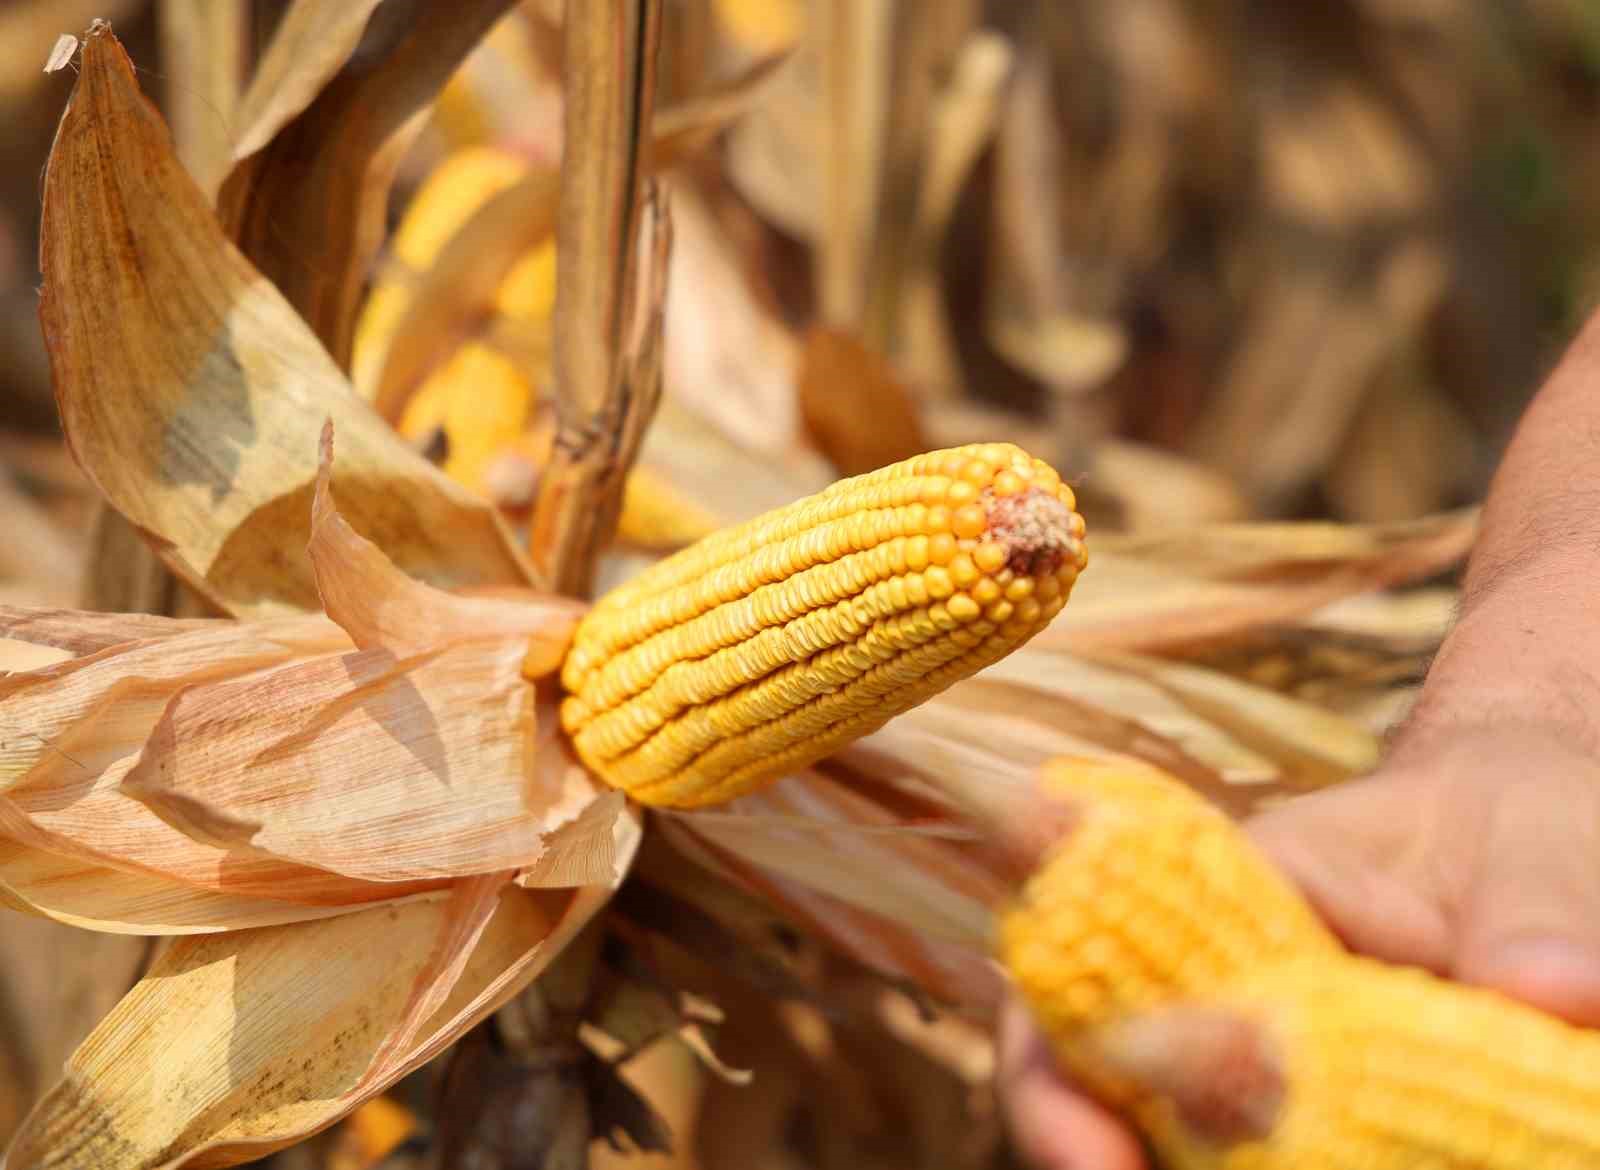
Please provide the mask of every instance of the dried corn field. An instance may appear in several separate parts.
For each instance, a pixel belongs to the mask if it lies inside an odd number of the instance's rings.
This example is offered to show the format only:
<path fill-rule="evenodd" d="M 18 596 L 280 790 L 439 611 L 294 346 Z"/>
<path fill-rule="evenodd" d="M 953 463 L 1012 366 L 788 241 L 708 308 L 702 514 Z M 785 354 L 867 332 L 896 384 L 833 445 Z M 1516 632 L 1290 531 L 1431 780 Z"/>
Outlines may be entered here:
<path fill-rule="evenodd" d="M 278 1170 L 997 1170 L 1020 1165 L 996 1105 L 994 1019 L 1007 990 L 995 936 L 1039 852 L 1069 825 L 1044 765 L 1060 758 L 1178 780 L 1239 818 L 1371 770 L 1450 624 L 1487 481 L 1525 403 L 1600 293 L 1600 21 L 1586 0 L 593 0 L 9 0 L 0 14 L 0 796 L 0 1138 L 5 1170 L 133 1170 L 256 1163 Z"/>

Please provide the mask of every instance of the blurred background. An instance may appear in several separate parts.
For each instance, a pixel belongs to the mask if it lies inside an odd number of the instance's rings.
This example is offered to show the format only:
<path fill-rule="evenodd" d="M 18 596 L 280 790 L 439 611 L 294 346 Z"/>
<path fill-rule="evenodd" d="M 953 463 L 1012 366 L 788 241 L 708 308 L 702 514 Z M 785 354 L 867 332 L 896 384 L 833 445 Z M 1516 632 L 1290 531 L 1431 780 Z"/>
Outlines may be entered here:
<path fill-rule="evenodd" d="M 677 230 L 667 317 L 666 401 L 641 465 L 647 478 L 626 513 L 614 572 L 715 525 L 921 449 L 990 437 L 1022 442 L 1078 484 L 1092 530 L 1143 530 L 1247 519 L 1408 520 L 1477 502 L 1522 406 L 1600 294 L 1600 6 L 1589 0 L 862 0 L 667 0 L 655 147 Z M 515 516 L 531 501 L 546 443 L 553 246 L 483 229 L 493 197 L 558 165 L 562 122 L 560 4 L 527 0 L 465 61 L 409 150 L 392 197 L 392 235 L 373 271 L 348 363 L 357 386 L 425 452 Z M 85 601 L 84 566 L 102 543 L 95 502 L 59 441 L 36 314 L 39 177 L 74 73 L 40 71 L 58 35 L 109 17 L 198 176 L 216 176 L 237 98 L 194 62 L 225 53 L 245 79 L 287 6 L 284 0 L 0 0 L 0 602 L 71 605 Z M 0 918 L 0 969 L 25 975 L 0 985 L 0 1142 L 67 1052 L 142 966 L 145 943 L 72 934 L 8 914 Z M 991 1125 L 942 1165 L 993 1165 L 997 1139 Z M 816 1135 L 798 1137 L 805 1165 L 831 1165 Z M 940 1091 L 986 1077 L 981 1055 Z M 405 20 L 407 0 L 385 0 L 373 20 Z M 469 294 L 451 272 L 495 273 Z M 228 5 L 237 18 L 218 27 L 199 14 Z M 418 314 L 453 326 L 414 332 Z M 882 1166 L 925 1163 L 885 1153 Z"/>

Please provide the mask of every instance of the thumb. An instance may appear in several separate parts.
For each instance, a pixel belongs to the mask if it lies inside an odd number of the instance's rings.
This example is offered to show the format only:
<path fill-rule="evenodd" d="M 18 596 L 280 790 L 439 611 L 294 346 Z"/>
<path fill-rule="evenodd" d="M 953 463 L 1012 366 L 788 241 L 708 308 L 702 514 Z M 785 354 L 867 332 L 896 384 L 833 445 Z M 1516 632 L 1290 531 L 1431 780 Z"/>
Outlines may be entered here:
<path fill-rule="evenodd" d="M 1589 774 L 1575 776 L 1545 775 L 1524 783 L 1509 783 L 1488 826 L 1472 881 L 1463 892 L 1453 975 L 1461 981 L 1492 988 L 1577 1024 L 1600 1027 L 1600 788 Z"/>

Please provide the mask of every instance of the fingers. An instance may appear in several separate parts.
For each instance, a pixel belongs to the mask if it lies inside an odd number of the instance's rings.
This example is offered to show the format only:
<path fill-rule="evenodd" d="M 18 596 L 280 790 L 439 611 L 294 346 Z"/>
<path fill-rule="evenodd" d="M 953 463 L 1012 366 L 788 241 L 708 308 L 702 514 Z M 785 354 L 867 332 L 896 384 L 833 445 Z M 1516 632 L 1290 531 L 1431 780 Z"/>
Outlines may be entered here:
<path fill-rule="evenodd" d="M 1072 1089 L 1057 1067 L 1046 1043 L 1021 1004 L 1014 1001 L 1007 1003 L 1000 1022 L 998 1088 L 1016 1148 L 1023 1158 L 1038 1170 L 1148 1170 L 1136 1138 L 1107 1111 Z"/>
<path fill-rule="evenodd" d="M 1450 971 L 1456 951 L 1456 937 L 1435 880 L 1438 840 L 1428 828 L 1433 803 L 1425 785 L 1408 777 L 1377 776 L 1299 798 L 1253 819 L 1247 827 L 1255 842 L 1308 899 L 1319 915 L 1350 949 L 1386 961 L 1421 966 L 1440 973 Z"/>
<path fill-rule="evenodd" d="M 1595 776 L 1585 773 L 1546 774 L 1521 785 L 1513 781 L 1502 794 L 1481 845 L 1481 859 L 1460 910 L 1457 956 L 1453 974 L 1462 981 L 1491 987 L 1581 1025 L 1600 1026 L 1600 789 Z"/>
<path fill-rule="evenodd" d="M 1361 781 L 1291 802 L 1253 821 L 1250 833 L 1351 949 L 1386 961 L 1419 965 L 1463 982 L 1489 987 L 1579 1024 L 1600 1026 L 1600 772 L 1590 758 L 1544 736 L 1502 730 L 1492 735 L 1461 736 L 1449 745 Z"/>

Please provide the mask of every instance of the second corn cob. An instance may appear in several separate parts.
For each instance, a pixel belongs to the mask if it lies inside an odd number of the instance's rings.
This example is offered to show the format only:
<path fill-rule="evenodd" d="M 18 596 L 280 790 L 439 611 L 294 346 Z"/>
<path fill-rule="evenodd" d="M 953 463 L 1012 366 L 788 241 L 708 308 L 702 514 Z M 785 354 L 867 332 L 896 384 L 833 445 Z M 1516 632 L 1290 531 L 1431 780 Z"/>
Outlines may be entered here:
<path fill-rule="evenodd" d="M 1600 1037 L 1495 994 L 1349 955 L 1237 827 L 1178 783 L 1141 772 L 1118 774 L 1054 764 L 1046 779 L 1072 803 L 1077 821 L 1002 921 L 998 951 L 1074 1078 L 1139 1125 L 1170 1170 L 1522 1170 L 1600 1166 Z"/>
<path fill-rule="evenodd" d="M 723 801 L 816 760 L 1018 647 L 1045 625 L 1060 608 L 1085 561 L 1084 528 L 1071 491 L 1051 468 L 1009 444 L 983 444 L 930 453 L 834 485 L 811 498 L 706 538 L 603 597 L 580 625 L 563 671 L 563 722 L 586 765 L 645 804 L 692 806 Z"/>

